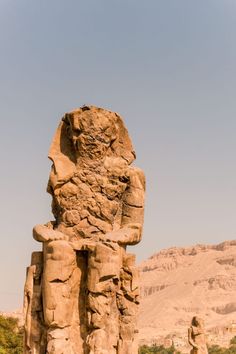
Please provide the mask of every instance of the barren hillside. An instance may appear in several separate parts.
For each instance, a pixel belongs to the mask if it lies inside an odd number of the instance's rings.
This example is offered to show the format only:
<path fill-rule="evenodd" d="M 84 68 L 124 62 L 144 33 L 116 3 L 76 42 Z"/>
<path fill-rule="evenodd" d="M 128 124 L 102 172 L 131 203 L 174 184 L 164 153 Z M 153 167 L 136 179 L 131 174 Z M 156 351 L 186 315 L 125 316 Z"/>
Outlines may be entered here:
<path fill-rule="evenodd" d="M 218 343 L 222 345 L 226 345 L 230 338 L 236 335 L 235 331 L 236 321 L 236 241 L 227 241 L 216 246 L 202 245 L 198 245 L 187 248 L 172 248 L 160 251 L 145 261 L 140 265 L 141 275 L 141 292 L 142 296 L 139 322 L 140 334 L 140 343 L 161 343 L 166 337 L 172 339 L 175 343 L 181 347 L 186 346 L 186 335 L 188 327 L 192 317 L 197 314 L 204 319 L 206 328 L 208 333 L 208 341 L 212 343 Z"/>

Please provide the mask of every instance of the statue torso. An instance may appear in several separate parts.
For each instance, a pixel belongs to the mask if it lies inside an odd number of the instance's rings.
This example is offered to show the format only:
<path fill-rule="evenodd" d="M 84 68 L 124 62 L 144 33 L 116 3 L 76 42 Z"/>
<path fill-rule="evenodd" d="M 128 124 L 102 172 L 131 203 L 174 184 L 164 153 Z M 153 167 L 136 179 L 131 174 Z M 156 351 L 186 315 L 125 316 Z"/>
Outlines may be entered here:
<path fill-rule="evenodd" d="M 78 168 L 72 177 L 62 185 L 54 189 L 53 194 L 53 203 L 52 207 L 54 215 L 56 219 L 56 224 L 55 228 L 76 238 L 93 237 L 96 235 L 103 234 L 120 228 L 121 224 L 123 197 L 124 192 L 128 186 L 129 182 L 129 171 L 128 166 L 123 163 L 118 159 L 109 159 L 109 168 L 104 164 L 97 166 Z"/>

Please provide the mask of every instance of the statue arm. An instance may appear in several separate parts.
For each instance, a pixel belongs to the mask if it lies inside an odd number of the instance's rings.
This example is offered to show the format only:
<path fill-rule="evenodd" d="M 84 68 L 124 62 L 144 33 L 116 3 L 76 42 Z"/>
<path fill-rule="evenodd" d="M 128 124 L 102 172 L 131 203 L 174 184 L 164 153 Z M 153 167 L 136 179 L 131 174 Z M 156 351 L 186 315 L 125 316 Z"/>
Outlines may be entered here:
<path fill-rule="evenodd" d="M 134 245 L 140 242 L 142 234 L 143 221 L 144 215 L 144 205 L 145 183 L 145 177 L 143 171 L 137 168 L 132 167 L 130 170 L 130 182 L 128 187 L 124 194 L 123 203 L 121 228 L 119 230 L 106 234 L 105 237 L 108 241 L 113 241 L 118 243 L 122 245 Z"/>
<path fill-rule="evenodd" d="M 36 241 L 40 242 L 44 242 L 56 240 L 68 240 L 68 236 L 61 232 L 53 229 L 52 225 L 53 224 L 49 223 L 45 225 L 36 225 L 33 229 L 33 236 Z"/>

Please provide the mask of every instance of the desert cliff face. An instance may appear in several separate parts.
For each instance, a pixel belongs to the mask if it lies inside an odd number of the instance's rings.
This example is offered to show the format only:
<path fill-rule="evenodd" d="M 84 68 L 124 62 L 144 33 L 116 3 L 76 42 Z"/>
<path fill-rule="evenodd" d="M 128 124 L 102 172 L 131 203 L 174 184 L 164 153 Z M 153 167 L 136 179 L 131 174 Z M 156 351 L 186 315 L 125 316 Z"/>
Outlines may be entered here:
<path fill-rule="evenodd" d="M 193 316 L 198 315 L 204 319 L 209 343 L 218 343 L 222 345 L 227 345 L 230 338 L 236 334 L 236 241 L 227 241 L 215 246 L 205 245 L 198 245 L 187 248 L 170 248 L 155 254 L 140 265 L 141 279 L 141 292 L 142 296 L 139 320 L 140 343 L 163 343 L 170 338 L 169 343 L 173 340 L 177 347 L 182 348 L 182 351 L 187 351 L 187 329 Z"/>

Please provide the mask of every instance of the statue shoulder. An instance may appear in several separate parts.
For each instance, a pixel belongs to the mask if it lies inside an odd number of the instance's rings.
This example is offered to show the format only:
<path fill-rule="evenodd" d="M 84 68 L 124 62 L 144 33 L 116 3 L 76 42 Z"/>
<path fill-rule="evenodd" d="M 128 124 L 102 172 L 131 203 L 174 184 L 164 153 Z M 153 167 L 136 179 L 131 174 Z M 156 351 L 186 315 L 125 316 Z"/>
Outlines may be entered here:
<path fill-rule="evenodd" d="M 144 190 L 145 190 L 146 184 L 145 174 L 144 174 L 143 170 L 135 166 L 130 166 L 128 169 L 128 173 L 130 181 L 130 186 Z"/>

